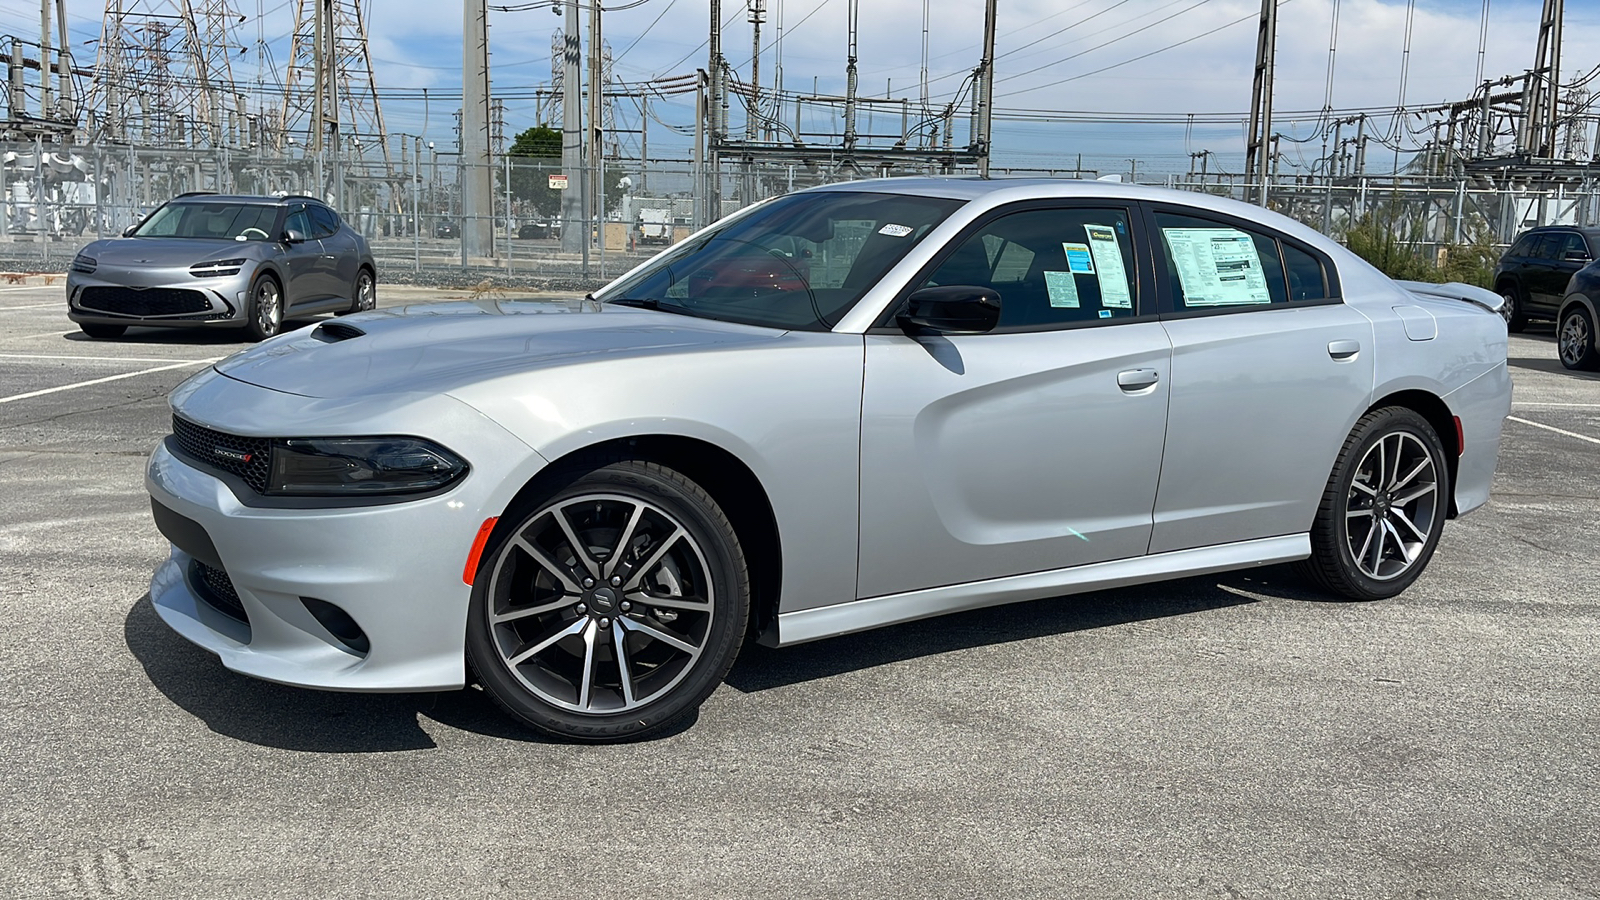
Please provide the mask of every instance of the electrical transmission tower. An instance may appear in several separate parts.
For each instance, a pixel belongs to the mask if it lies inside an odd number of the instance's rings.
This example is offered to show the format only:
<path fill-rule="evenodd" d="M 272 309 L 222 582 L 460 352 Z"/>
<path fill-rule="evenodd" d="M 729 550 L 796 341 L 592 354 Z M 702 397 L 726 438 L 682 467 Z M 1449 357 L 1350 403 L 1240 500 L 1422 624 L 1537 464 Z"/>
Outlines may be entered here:
<path fill-rule="evenodd" d="M 248 104 L 233 79 L 230 58 L 245 49 L 234 35 L 241 18 L 230 0 L 113 0 L 107 3 L 89 107 L 100 111 L 89 130 L 91 140 L 134 142 L 150 147 L 238 146 L 247 127 Z"/>
<path fill-rule="evenodd" d="M 300 136 L 309 151 L 358 154 L 375 145 L 381 148 L 385 164 L 390 163 L 386 131 L 373 77 L 365 20 L 370 0 L 298 0 L 289 66 L 286 74 L 279 134 Z"/>

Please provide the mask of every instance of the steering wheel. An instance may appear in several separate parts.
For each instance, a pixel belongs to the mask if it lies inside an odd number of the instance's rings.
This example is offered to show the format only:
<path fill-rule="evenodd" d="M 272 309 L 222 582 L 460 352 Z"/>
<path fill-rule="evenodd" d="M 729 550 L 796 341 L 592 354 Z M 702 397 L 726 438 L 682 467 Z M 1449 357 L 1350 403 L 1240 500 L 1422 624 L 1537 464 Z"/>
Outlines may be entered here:
<path fill-rule="evenodd" d="M 269 239 L 269 235 L 264 230 L 254 227 L 249 227 L 242 230 L 239 236 L 246 239 L 253 232 L 264 240 Z"/>

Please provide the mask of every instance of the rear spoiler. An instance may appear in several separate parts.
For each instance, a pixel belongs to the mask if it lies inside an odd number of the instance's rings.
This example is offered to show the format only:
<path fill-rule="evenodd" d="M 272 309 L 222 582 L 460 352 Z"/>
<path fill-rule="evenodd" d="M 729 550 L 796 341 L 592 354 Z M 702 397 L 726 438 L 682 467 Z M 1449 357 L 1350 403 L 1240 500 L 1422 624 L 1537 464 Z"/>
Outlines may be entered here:
<path fill-rule="evenodd" d="M 1495 292 L 1479 287 L 1459 282 L 1439 284 L 1411 281 L 1395 281 L 1397 285 L 1415 294 L 1426 297 L 1469 302 L 1480 306 L 1492 312 L 1501 313 L 1503 298 Z"/>

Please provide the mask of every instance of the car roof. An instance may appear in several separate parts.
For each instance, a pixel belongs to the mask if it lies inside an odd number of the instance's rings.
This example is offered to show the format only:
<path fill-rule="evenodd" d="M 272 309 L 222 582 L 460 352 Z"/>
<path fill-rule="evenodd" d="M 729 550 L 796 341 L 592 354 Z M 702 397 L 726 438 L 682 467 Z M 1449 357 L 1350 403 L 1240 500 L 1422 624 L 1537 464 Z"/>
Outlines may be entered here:
<path fill-rule="evenodd" d="M 804 191 L 868 191 L 952 199 L 979 203 L 990 208 L 1021 201 L 1042 199 L 1095 200 L 1129 203 L 1141 201 L 1210 211 L 1271 227 L 1340 258 L 1345 251 L 1337 242 L 1301 222 L 1266 208 L 1210 194 L 1141 184 L 1058 178 L 919 177 L 874 179 L 817 186 Z"/>
<path fill-rule="evenodd" d="M 178 203 L 204 203 L 219 202 L 252 205 L 282 205 L 289 201 L 304 201 L 323 205 L 327 205 L 313 196 L 297 195 L 274 196 L 256 195 L 225 194 L 204 192 L 191 192 L 176 196 L 169 202 Z"/>
<path fill-rule="evenodd" d="M 1590 226 L 1562 225 L 1545 225 L 1528 229 L 1522 234 L 1549 233 L 1565 233 L 1576 232 L 1591 238 L 1600 239 L 1600 227 Z"/>

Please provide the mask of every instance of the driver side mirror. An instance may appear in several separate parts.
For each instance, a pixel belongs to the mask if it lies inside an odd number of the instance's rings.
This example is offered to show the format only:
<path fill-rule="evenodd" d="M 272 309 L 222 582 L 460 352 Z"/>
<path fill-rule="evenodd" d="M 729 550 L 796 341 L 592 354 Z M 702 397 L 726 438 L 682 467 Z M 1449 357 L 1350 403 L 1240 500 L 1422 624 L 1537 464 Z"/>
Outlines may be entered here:
<path fill-rule="evenodd" d="M 897 317 L 897 322 L 901 328 L 909 333 L 922 331 L 949 334 L 980 334 L 989 332 L 998 324 L 1001 308 L 1001 295 L 990 288 L 967 285 L 952 285 L 923 288 L 910 295 L 904 309 Z"/>
<path fill-rule="evenodd" d="M 307 240 L 307 236 L 303 231 L 293 228 L 289 228 L 284 231 L 284 241 L 291 244 L 303 242 Z"/>
<path fill-rule="evenodd" d="M 120 234 L 124 237 L 132 237 L 140 226 L 136 223 L 125 228 Z"/>
<path fill-rule="evenodd" d="M 1588 263 L 1592 257 L 1586 252 L 1579 250 L 1570 250 L 1564 253 L 1563 259 L 1567 261 Z"/>

